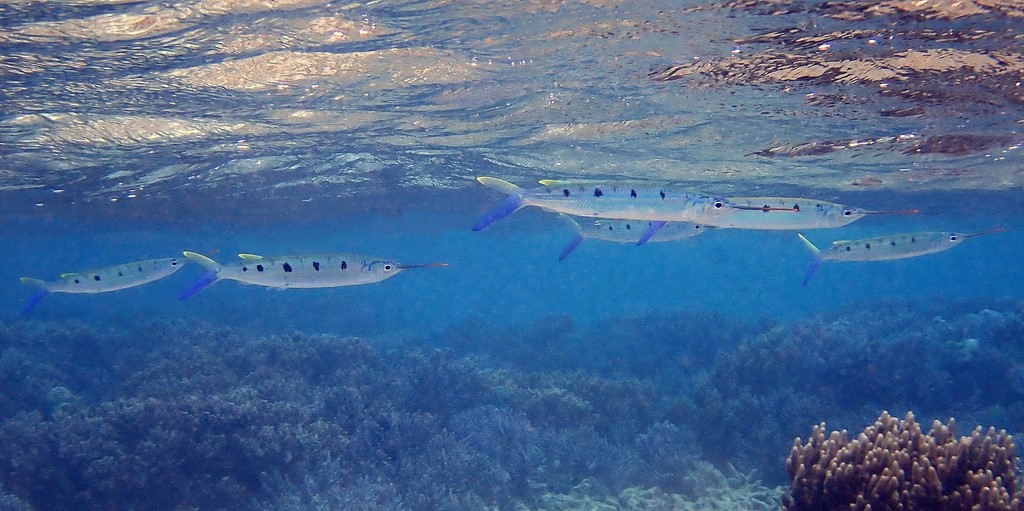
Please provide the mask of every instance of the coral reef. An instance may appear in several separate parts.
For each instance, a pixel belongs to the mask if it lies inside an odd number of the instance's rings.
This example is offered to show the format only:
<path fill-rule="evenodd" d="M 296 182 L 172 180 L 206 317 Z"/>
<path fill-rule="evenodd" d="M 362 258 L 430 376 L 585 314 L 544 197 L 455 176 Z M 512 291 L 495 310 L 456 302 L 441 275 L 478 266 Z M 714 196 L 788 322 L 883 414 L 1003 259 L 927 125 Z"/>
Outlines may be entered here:
<path fill-rule="evenodd" d="M 1015 475 L 1018 463 L 1012 439 L 1004 432 L 976 427 L 970 436 L 956 438 L 954 420 L 945 425 L 936 420 L 928 434 L 924 434 L 909 411 L 902 422 L 883 412 L 877 421 L 854 439 L 849 441 L 846 431 L 834 431 L 826 437 L 824 423 L 814 427 L 806 445 L 796 438 L 786 466 L 791 478 L 791 493 L 783 499 L 787 511 L 856 510 L 878 511 L 923 509 L 939 511 L 952 510 L 977 510 L 1020 511 L 1024 497 L 1017 489 Z"/>
<path fill-rule="evenodd" d="M 330 509 L 345 508 L 421 510 L 508 509 L 534 506 L 544 495 L 568 492 L 586 479 L 607 496 L 631 487 L 678 495 L 697 494 L 693 474 L 701 453 L 691 432 L 665 418 L 663 401 L 651 386 L 629 378 L 607 379 L 588 374 L 528 373 L 494 369 L 447 351 L 404 346 L 388 352 L 359 339 L 319 335 L 253 337 L 234 329 L 160 323 L 140 325 L 137 331 L 102 332 L 82 326 L 66 327 L 56 324 L 21 323 L 0 328 L 0 356 L 12 375 L 32 384 L 10 385 L 0 421 L 0 482 L 12 506 L 21 501 L 38 509 Z M 102 355 L 89 355 L 87 367 L 74 367 L 68 355 L 86 348 Z M 102 384 L 86 384 L 83 375 L 95 374 Z"/>
<path fill-rule="evenodd" d="M 498 326 L 479 318 L 449 328 L 438 344 L 459 353 L 482 355 L 490 362 L 525 371 L 578 371 L 610 377 L 631 377 L 645 382 L 632 393 L 599 401 L 606 406 L 626 407 L 642 399 L 666 399 L 655 407 L 604 411 L 627 421 L 646 411 L 665 406 L 668 421 L 692 432 L 706 459 L 721 467 L 730 462 L 745 469 L 758 468 L 761 476 L 774 485 L 786 483 L 782 467 L 787 453 L 777 446 L 788 445 L 807 423 L 827 422 L 849 426 L 875 419 L 880 409 L 900 407 L 937 415 L 954 415 L 970 421 L 1001 424 L 1013 432 L 1024 428 L 1024 347 L 1024 313 L 1019 303 L 1008 300 L 967 301 L 926 304 L 887 300 L 857 304 L 826 315 L 810 316 L 785 325 L 767 321 L 746 324 L 717 315 L 690 311 L 661 311 L 615 317 L 588 327 L 563 316 L 544 317 L 527 326 Z M 523 399 L 530 420 L 558 427 L 587 423 L 593 412 L 579 393 L 567 394 L 561 382 Z"/>
<path fill-rule="evenodd" d="M 827 316 L 813 317 L 747 334 L 728 356 L 716 356 L 704 372 L 693 373 L 688 386 L 693 390 L 673 396 L 668 419 L 693 431 L 707 459 L 715 464 L 734 463 L 742 467 L 781 467 L 787 453 L 777 449 L 802 433 L 803 425 L 823 421 L 849 428 L 877 417 L 879 410 L 899 407 L 934 416 L 954 416 L 969 422 L 999 424 L 1011 432 L 1024 430 L 1024 387 L 1019 382 L 1024 366 L 1024 316 L 1018 303 L 960 302 L 933 307 L 892 301 L 858 305 Z M 770 471 L 761 475 L 772 484 L 784 484 L 783 474 Z"/>
<path fill-rule="evenodd" d="M 585 480 L 566 493 L 550 493 L 541 497 L 533 510 L 540 511 L 729 511 L 737 510 L 754 511 L 773 511 L 779 509 L 779 490 L 761 486 L 728 465 L 727 476 L 709 464 L 701 462 L 689 477 L 701 491 L 693 497 L 684 497 L 678 494 L 668 493 L 658 488 L 629 487 L 613 495 L 608 495 L 589 480 Z"/>
<path fill-rule="evenodd" d="M 717 315 L 663 312 L 609 319 L 592 326 L 573 325 L 568 318 L 542 319 L 531 327 L 501 330 L 483 321 L 469 321 L 437 338 L 363 339 L 309 334 L 262 336 L 233 328 L 159 322 L 100 329 L 78 324 L 23 322 L 0 327 L 0 507 L 45 509 L 397 509 L 408 510 L 609 508 L 614 509 L 684 509 L 702 499 L 719 499 L 705 508 L 744 498 L 745 486 L 711 481 L 732 465 L 773 485 L 786 483 L 785 451 L 806 424 L 824 421 L 848 427 L 877 417 L 879 409 L 898 407 L 1021 431 L 1024 421 L 1024 313 L 1019 303 L 990 301 L 926 306 L 900 302 L 868 304 L 787 324 L 729 322 Z M 993 469 L 1004 485 L 1010 478 Z M 708 488 L 725 488 L 718 498 Z"/>

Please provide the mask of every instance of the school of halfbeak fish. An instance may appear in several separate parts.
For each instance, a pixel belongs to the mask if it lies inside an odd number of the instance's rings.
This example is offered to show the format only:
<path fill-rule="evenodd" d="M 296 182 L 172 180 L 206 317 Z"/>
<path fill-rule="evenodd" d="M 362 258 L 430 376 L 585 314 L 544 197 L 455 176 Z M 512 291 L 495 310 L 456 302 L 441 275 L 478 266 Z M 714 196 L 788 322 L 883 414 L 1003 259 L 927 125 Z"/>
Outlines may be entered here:
<path fill-rule="evenodd" d="M 778 197 L 720 197 L 664 187 L 582 184 L 558 180 L 540 180 L 541 187 L 527 189 L 494 177 L 477 177 L 480 184 L 505 194 L 505 198 L 471 228 L 477 232 L 529 205 L 553 212 L 572 226 L 575 236 L 562 251 L 559 261 L 571 254 L 585 239 L 638 244 L 686 239 L 699 235 L 709 229 L 790 230 L 794 231 L 842 227 L 868 215 L 919 213 L 915 209 L 874 211 L 814 199 Z M 96 294 L 139 286 L 171 275 L 191 260 L 207 271 L 179 295 L 179 300 L 187 299 L 217 281 L 228 280 L 280 289 L 340 287 L 381 282 L 406 269 L 448 266 L 444 263 L 402 264 L 391 260 L 354 254 L 334 253 L 267 257 L 240 253 L 237 260 L 223 265 L 202 254 L 186 250 L 182 257 L 151 259 L 75 273 L 66 273 L 51 282 L 25 277 L 20 281 L 38 288 L 21 309 L 27 313 L 50 293 Z M 908 258 L 947 250 L 967 239 L 1004 230 L 995 228 L 976 233 L 934 232 L 901 233 L 856 240 L 838 240 L 820 250 L 800 233 L 796 234 L 813 256 L 802 283 L 806 286 L 822 261 L 878 261 Z"/>

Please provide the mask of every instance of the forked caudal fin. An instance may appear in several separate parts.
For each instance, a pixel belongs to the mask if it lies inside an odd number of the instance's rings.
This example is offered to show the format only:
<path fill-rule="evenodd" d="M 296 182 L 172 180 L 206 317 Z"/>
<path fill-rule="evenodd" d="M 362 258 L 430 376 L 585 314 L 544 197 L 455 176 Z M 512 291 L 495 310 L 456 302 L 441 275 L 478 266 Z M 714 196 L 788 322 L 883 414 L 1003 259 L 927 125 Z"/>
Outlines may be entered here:
<path fill-rule="evenodd" d="M 488 187 L 506 194 L 507 196 L 499 205 L 491 210 L 475 223 L 472 229 L 474 231 L 479 231 L 485 228 L 491 224 L 510 215 L 525 205 L 522 196 L 523 189 L 511 183 L 500 179 L 483 176 L 477 178 L 478 182 Z"/>
<path fill-rule="evenodd" d="M 206 273 L 194 282 L 179 295 L 177 299 L 181 301 L 185 300 L 196 294 L 206 287 L 215 282 L 219 279 L 218 272 L 211 271 Z"/>
<path fill-rule="evenodd" d="M 558 218 L 564 221 L 573 228 L 574 233 L 574 237 L 563 249 L 558 260 L 562 261 L 568 256 L 583 242 L 584 238 L 581 226 L 570 216 L 563 213 L 558 213 Z"/>
<path fill-rule="evenodd" d="M 21 313 L 26 313 L 33 309 L 43 298 L 49 294 L 49 290 L 46 288 L 46 284 L 44 281 L 37 279 L 25 277 L 19 279 L 22 283 L 35 286 L 39 288 L 24 304 L 21 309 Z"/>
<path fill-rule="evenodd" d="M 496 190 L 507 195 L 518 195 L 522 193 L 523 189 L 516 185 L 507 181 L 497 178 L 481 176 L 476 178 L 478 182 L 489 188 Z"/>
<path fill-rule="evenodd" d="M 500 204 L 488 212 L 476 222 L 472 228 L 473 232 L 482 230 L 491 224 L 510 215 L 524 206 L 522 198 L 514 195 L 509 195 Z"/>
<path fill-rule="evenodd" d="M 580 233 L 576 233 L 575 237 L 564 247 L 559 257 L 559 261 L 564 260 L 568 256 L 583 242 L 584 238 Z"/>
<path fill-rule="evenodd" d="M 219 280 L 220 265 L 215 261 L 201 254 L 186 251 L 182 254 L 187 258 L 201 265 L 208 271 L 194 282 L 178 296 L 178 300 L 182 301 L 196 294 L 209 285 Z"/>
<path fill-rule="evenodd" d="M 802 286 L 806 286 L 823 260 L 820 250 L 816 247 L 805 237 L 801 234 L 797 233 L 799 237 L 806 247 L 813 255 L 813 259 L 810 265 L 806 271 Z"/>
<path fill-rule="evenodd" d="M 195 262 L 202 266 L 206 269 L 213 272 L 217 272 L 220 270 L 220 266 L 217 262 L 206 256 L 195 252 L 188 251 L 184 251 L 183 254 L 186 258 Z"/>

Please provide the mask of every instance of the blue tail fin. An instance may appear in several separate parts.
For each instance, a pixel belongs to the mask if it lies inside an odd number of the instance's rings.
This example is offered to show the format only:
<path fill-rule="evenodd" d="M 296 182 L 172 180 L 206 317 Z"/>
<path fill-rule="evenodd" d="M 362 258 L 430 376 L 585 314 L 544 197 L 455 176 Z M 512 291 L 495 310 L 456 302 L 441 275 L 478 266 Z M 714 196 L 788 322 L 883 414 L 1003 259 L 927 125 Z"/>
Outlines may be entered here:
<path fill-rule="evenodd" d="M 472 229 L 474 231 L 480 231 L 496 221 L 505 218 L 524 206 L 522 198 L 517 195 L 509 195 L 496 207 L 490 211 L 475 224 Z"/>
<path fill-rule="evenodd" d="M 807 270 L 806 269 L 805 277 L 803 281 L 803 286 L 806 286 L 809 281 L 812 277 L 817 269 L 823 261 L 821 258 L 815 258 L 811 263 Z"/>
<path fill-rule="evenodd" d="M 575 250 L 582 242 L 584 238 L 581 234 L 577 233 L 576 235 L 566 246 L 559 257 L 559 261 L 563 260 Z"/>
<path fill-rule="evenodd" d="M 21 313 L 26 313 L 33 309 L 43 298 L 49 294 L 49 291 L 45 289 L 39 289 L 36 293 L 27 300 L 21 309 Z"/>
<path fill-rule="evenodd" d="M 806 286 L 824 259 L 820 250 L 815 246 L 805 237 L 801 233 L 796 233 L 806 248 L 811 252 L 813 259 L 810 265 L 806 271 L 803 286 Z"/>
<path fill-rule="evenodd" d="M 667 221 L 652 221 L 648 228 L 642 236 L 637 243 L 638 246 L 645 244 L 649 240 L 663 227 L 667 224 Z"/>
<path fill-rule="evenodd" d="M 194 282 L 178 296 L 178 300 L 181 301 L 185 300 L 196 294 L 203 289 L 218 280 L 218 273 L 214 271 L 211 271 L 206 273 Z"/>

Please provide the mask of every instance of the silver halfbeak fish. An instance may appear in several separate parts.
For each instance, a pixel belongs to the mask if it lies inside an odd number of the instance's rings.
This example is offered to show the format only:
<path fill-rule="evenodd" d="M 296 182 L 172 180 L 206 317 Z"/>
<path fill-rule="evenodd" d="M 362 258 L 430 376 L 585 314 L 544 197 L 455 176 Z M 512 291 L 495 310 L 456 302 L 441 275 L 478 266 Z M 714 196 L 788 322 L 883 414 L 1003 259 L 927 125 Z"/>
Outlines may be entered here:
<path fill-rule="evenodd" d="M 139 261 L 83 272 L 61 274 L 59 280 L 47 282 L 39 279 L 24 277 L 19 280 L 23 283 L 33 285 L 41 289 L 29 299 L 22 308 L 23 313 L 32 309 L 49 293 L 95 294 L 109 292 L 138 286 L 161 279 L 175 272 L 183 266 L 186 261 L 179 258 L 164 258 Z"/>
<path fill-rule="evenodd" d="M 1002 231 L 1005 228 L 994 228 L 982 232 L 962 234 L 951 232 L 922 232 L 899 234 L 855 240 L 846 240 L 834 241 L 831 246 L 823 250 L 819 249 L 799 232 L 798 236 L 814 257 L 805 275 L 803 286 L 807 284 L 821 263 L 825 261 L 878 261 L 910 258 L 947 250 L 970 238 Z"/>
<path fill-rule="evenodd" d="M 239 254 L 239 260 L 224 266 L 201 254 L 187 251 L 183 255 L 209 271 L 178 296 L 180 301 L 186 299 L 219 280 L 233 280 L 245 283 L 282 289 L 293 288 L 330 288 L 375 283 L 389 278 L 406 269 L 447 266 L 447 263 L 404 265 L 393 261 L 352 254 L 326 254 L 267 257 L 250 254 Z"/>

